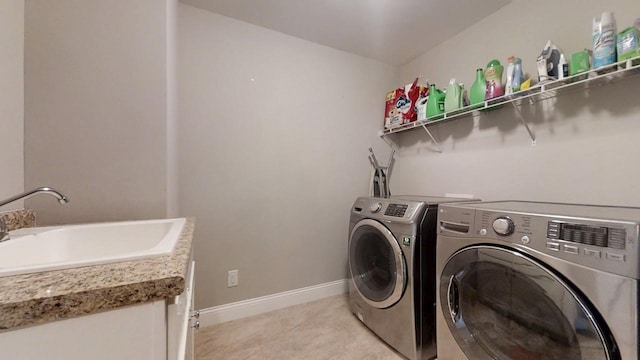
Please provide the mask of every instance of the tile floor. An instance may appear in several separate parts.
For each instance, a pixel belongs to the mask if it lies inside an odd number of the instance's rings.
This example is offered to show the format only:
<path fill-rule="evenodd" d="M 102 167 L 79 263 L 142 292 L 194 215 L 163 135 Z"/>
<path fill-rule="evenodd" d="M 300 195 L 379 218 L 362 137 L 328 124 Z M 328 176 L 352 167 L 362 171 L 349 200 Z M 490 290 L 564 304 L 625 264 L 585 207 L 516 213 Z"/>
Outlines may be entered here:
<path fill-rule="evenodd" d="M 345 294 L 246 318 L 202 328 L 197 331 L 195 339 L 195 360 L 295 360 L 299 359 L 310 360 L 403 360 L 402 356 L 389 347 L 355 318 L 348 309 L 347 298 Z"/>

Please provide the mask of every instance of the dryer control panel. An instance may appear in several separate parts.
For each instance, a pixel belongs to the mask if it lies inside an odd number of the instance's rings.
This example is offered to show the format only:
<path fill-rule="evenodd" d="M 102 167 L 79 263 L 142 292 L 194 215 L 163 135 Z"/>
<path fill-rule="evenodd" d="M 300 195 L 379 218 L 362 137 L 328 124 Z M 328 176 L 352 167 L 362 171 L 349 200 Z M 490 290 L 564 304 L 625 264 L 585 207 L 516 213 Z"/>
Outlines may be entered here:
<path fill-rule="evenodd" d="M 407 212 L 408 207 L 410 206 L 407 204 L 399 204 L 389 203 L 385 211 L 384 215 L 389 216 L 400 217 L 404 217 Z"/>
<path fill-rule="evenodd" d="M 407 223 L 412 221 L 421 208 L 425 207 L 425 203 L 408 201 L 390 198 L 385 199 L 381 198 L 358 198 L 352 208 L 352 212 L 368 217 L 380 220 L 384 220 Z"/>

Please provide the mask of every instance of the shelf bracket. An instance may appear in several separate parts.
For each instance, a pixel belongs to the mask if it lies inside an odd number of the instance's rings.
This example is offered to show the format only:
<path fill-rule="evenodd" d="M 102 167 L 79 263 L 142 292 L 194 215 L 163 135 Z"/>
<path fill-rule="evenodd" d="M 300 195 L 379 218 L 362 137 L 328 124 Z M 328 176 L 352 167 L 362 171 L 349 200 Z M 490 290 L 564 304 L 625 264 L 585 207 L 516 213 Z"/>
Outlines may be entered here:
<path fill-rule="evenodd" d="M 535 135 L 524 118 L 524 117 L 521 112 L 520 106 L 513 102 L 512 104 L 517 113 L 519 119 L 526 129 L 532 141 L 532 146 L 536 146 L 536 139 Z"/>
<path fill-rule="evenodd" d="M 443 153 L 443 150 L 430 132 L 424 123 L 421 124 L 422 127 L 429 136 L 433 142 L 436 146 L 439 153 Z"/>
<path fill-rule="evenodd" d="M 389 139 L 387 137 L 381 130 L 379 133 L 379 135 L 382 139 L 392 150 L 397 152 L 397 151 L 396 147 L 395 147 L 393 142 Z"/>

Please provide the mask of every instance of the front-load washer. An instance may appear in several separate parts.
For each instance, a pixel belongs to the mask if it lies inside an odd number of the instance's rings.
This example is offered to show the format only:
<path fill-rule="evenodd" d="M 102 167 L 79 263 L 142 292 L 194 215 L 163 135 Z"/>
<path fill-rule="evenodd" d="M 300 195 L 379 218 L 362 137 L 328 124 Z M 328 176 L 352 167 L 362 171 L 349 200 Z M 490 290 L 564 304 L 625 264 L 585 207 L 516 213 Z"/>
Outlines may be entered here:
<path fill-rule="evenodd" d="M 440 206 L 438 221 L 437 268 L 438 279 L 437 330 L 438 360 L 526 359 L 601 360 L 637 360 L 639 348 L 638 335 L 638 280 L 640 276 L 638 254 L 640 208 L 616 207 L 512 201 L 471 203 Z"/>
<path fill-rule="evenodd" d="M 350 274 L 349 289 L 349 305 L 351 310 L 364 324 L 389 345 L 409 359 L 433 359 L 436 355 L 435 324 L 435 249 L 437 208 L 439 204 L 457 201 L 469 201 L 465 199 L 409 196 L 394 196 L 390 198 L 362 197 L 357 199 L 351 209 L 348 248 Z"/>

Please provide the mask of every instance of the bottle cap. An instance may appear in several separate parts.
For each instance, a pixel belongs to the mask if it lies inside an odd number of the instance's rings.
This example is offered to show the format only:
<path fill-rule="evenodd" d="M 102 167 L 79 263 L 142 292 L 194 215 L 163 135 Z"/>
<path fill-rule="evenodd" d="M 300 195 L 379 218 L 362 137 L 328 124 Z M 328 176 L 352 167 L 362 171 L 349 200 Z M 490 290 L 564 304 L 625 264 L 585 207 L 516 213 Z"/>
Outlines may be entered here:
<path fill-rule="evenodd" d="M 507 60 L 509 61 L 507 62 L 512 62 L 516 59 L 515 58 L 514 56 L 509 56 Z"/>

